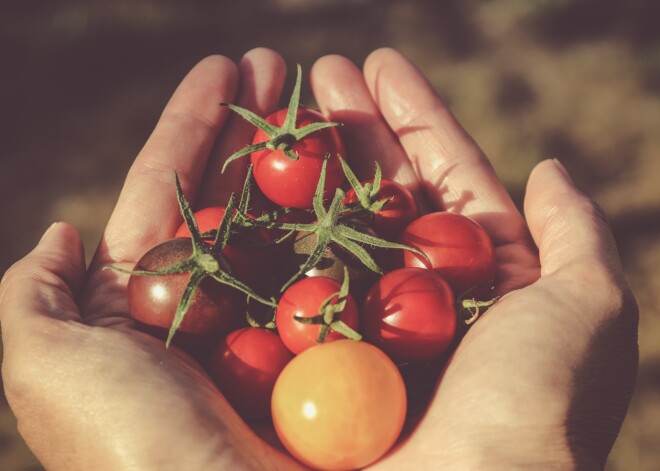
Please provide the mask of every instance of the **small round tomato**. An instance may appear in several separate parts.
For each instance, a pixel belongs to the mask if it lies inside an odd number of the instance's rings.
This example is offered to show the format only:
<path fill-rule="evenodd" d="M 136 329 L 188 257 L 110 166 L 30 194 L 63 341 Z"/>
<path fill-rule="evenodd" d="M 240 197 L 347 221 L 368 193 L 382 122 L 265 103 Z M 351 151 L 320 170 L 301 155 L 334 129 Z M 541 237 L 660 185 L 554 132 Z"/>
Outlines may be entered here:
<path fill-rule="evenodd" d="M 190 276 L 188 273 L 168 275 L 130 275 L 127 289 L 129 312 L 134 319 L 148 325 L 169 329 L 174 318 L 176 310 Z M 239 314 L 243 305 L 245 296 L 237 290 L 217 282 L 210 278 L 206 278 L 197 289 L 187 312 L 178 330 L 186 333 L 210 335 L 228 331 L 240 321 Z M 187 259 L 192 255 L 192 245 L 189 239 L 179 238 L 164 242 L 147 251 L 137 263 L 134 270 L 157 271 L 173 263 Z"/>
<path fill-rule="evenodd" d="M 484 293 L 491 288 L 496 270 L 496 262 L 493 244 L 487 233 L 477 222 L 466 216 L 448 212 L 435 212 L 423 216 L 410 223 L 401 235 L 400 242 L 420 250 L 428 257 L 428 261 L 413 252 L 403 250 L 403 266 L 429 268 L 443 276 L 452 287 L 456 295 L 461 295 L 469 291 L 471 295 Z"/>
<path fill-rule="evenodd" d="M 382 209 L 373 213 L 372 218 L 371 226 L 379 236 L 387 240 L 393 241 L 397 240 L 400 234 L 410 222 L 419 217 L 419 211 L 418 206 L 412 193 L 406 187 L 395 181 L 383 179 L 376 200 L 377 201 L 389 200 Z M 359 201 L 355 190 L 351 188 L 347 193 L 344 203 L 356 203 Z M 362 185 L 368 184 L 373 184 L 373 180 L 362 182 Z"/>
<path fill-rule="evenodd" d="M 294 353 L 298 354 L 310 347 L 317 345 L 322 326 L 321 324 L 305 324 L 296 320 L 295 317 L 313 318 L 320 315 L 320 306 L 332 295 L 339 292 L 341 287 L 340 283 L 330 278 L 318 276 L 301 279 L 289 287 L 284 293 L 278 304 L 276 315 L 276 324 L 283 343 Z M 358 325 L 358 309 L 353 297 L 348 293 L 346 300 L 346 304 L 342 312 L 335 315 L 334 321 L 341 321 L 352 329 L 357 331 Z M 329 342 L 345 338 L 342 334 L 334 330 L 330 324 L 329 330 L 324 342 Z M 329 304 L 335 305 L 338 300 L 336 296 Z"/>
<path fill-rule="evenodd" d="M 396 366 L 383 352 L 369 344 L 352 340 L 339 340 L 331 343 L 314 346 L 294 358 L 283 370 L 275 385 L 272 398 L 272 415 L 275 429 L 282 443 L 291 454 L 307 466 L 322 470 L 347 470 L 360 469 L 377 460 L 389 450 L 400 434 L 406 414 L 406 397 L 404 383 Z"/>
<path fill-rule="evenodd" d="M 284 345 L 277 334 L 265 329 L 247 327 L 231 333 L 213 349 L 209 363 L 209 372 L 224 396 L 244 420 L 261 420 L 269 417 L 271 397 L 274 385 L 282 370 L 294 356 Z"/>
<path fill-rule="evenodd" d="M 441 276 L 432 271 L 418 268 L 403 268 L 391 272 L 378 279 L 367 295 L 362 313 L 362 328 L 365 339 L 381 349 L 397 362 L 430 360 L 437 357 L 447 350 L 454 338 L 456 330 L 456 317 L 454 299 L 450 286 Z"/>
<path fill-rule="evenodd" d="M 231 236 L 222 253 L 227 259 L 232 275 L 257 290 L 261 289 L 265 280 L 274 270 L 277 265 L 278 248 L 274 244 L 274 240 L 269 231 L 261 227 L 249 229 Z M 194 215 L 200 234 L 207 233 L 218 229 L 225 212 L 225 208 L 220 206 L 206 208 L 196 211 Z M 190 237 L 190 231 L 184 222 L 175 233 L 175 237 Z M 207 242 L 213 243 L 213 239 L 208 239 Z"/>
<path fill-rule="evenodd" d="M 350 281 L 350 290 L 354 297 L 360 302 L 373 282 L 377 279 L 378 275 L 363 264 L 359 259 L 337 244 L 332 241 L 326 248 L 319 262 L 311 269 L 305 273 L 309 277 L 323 276 L 331 278 L 339 282 L 343 281 L 344 269 L 348 270 Z M 295 236 L 293 243 L 293 260 L 298 267 L 302 267 L 309 256 L 315 249 L 318 242 L 318 235 L 314 232 L 299 231 Z M 382 268 L 386 260 L 384 249 L 366 246 L 364 248 Z M 365 232 L 371 235 L 375 235 L 371 229 L 365 227 Z"/>
<path fill-rule="evenodd" d="M 267 149 L 251 153 L 251 161 L 254 166 L 254 179 L 265 196 L 278 205 L 284 207 L 311 208 L 314 194 L 319 181 L 323 162 L 327 154 L 329 155 L 326 171 L 325 188 L 325 196 L 331 197 L 345 179 L 338 155 L 345 155 L 343 145 L 336 127 L 329 127 L 311 133 L 291 145 L 292 152 L 298 156 L 298 160 L 292 160 L 280 149 L 272 151 Z M 300 128 L 316 122 L 328 121 L 318 112 L 303 108 L 297 110 L 296 127 Z M 288 109 L 282 109 L 266 117 L 266 121 L 277 126 L 283 126 Z M 270 140 L 269 136 L 261 130 L 257 130 L 253 139 L 253 145 Z"/>

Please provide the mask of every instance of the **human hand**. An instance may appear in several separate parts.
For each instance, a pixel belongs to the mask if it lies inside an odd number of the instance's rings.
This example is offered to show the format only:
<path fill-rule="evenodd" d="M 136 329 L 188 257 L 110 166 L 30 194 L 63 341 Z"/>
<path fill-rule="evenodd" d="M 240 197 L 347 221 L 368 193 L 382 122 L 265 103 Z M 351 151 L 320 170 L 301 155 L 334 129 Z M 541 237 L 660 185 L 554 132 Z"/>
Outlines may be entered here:
<path fill-rule="evenodd" d="M 251 138 L 250 126 L 239 119 L 226 120 L 228 112 L 219 102 L 236 102 L 263 115 L 276 107 L 286 71 L 282 58 L 271 51 L 260 49 L 249 52 L 237 66 L 224 57 L 206 58 L 187 75 L 167 105 L 156 128 L 133 165 L 95 256 L 87 272 L 79 234 L 70 226 L 61 222 L 51 227 L 34 251 L 7 271 L 0 289 L 0 311 L 4 350 L 3 374 L 6 396 L 18 420 L 19 431 L 42 464 L 49 470 L 95 470 L 298 469 L 296 462 L 262 442 L 237 416 L 199 365 L 181 351 L 138 331 L 128 315 L 126 292 L 128 276 L 101 268 L 111 264 L 131 269 L 141 255 L 156 244 L 172 237 L 181 221 L 174 190 L 173 172 L 177 170 L 187 197 L 205 206 L 226 198 L 244 178 L 236 176 L 238 165 L 221 177 L 217 159 L 223 159 Z"/>
<path fill-rule="evenodd" d="M 609 231 L 592 204 L 573 188 L 554 162 L 543 162 L 531 175 L 526 203 L 529 230 L 478 148 L 458 125 L 417 70 L 393 50 L 378 50 L 368 58 L 364 76 L 347 60 L 336 56 L 320 59 L 310 74 L 320 108 L 332 119 L 343 122 L 348 155 L 358 173 L 369 174 L 374 159 L 380 160 L 386 176 L 422 190 L 432 207 L 469 214 L 488 230 L 497 248 L 500 301 L 464 338 L 444 375 L 429 409 L 409 438 L 373 468 L 510 469 L 514 467 L 579 468 L 602 466 L 627 407 L 636 365 L 636 308 L 622 277 Z M 48 469 L 126 469 L 204 469 L 214 466 L 236 469 L 296 468 L 296 464 L 258 439 L 238 418 L 198 366 L 186 356 L 135 330 L 126 313 L 125 277 L 99 268 L 124 262 L 129 269 L 145 250 L 171 236 L 180 222 L 171 185 L 171 172 L 178 170 L 187 196 L 197 194 L 198 207 L 224 199 L 240 178 L 220 177 L 216 163 L 248 140 L 249 129 L 239 119 L 228 122 L 216 147 L 211 149 L 227 114 L 216 103 L 232 100 L 238 79 L 234 65 L 215 57 L 197 66 L 182 83 L 131 171 L 99 249 L 86 275 L 77 232 L 62 223 L 51 229 L 34 252 L 13 267 L 3 281 L 0 302 L 5 358 L 3 369 L 7 394 L 26 441 Z M 260 50 L 249 53 L 241 64 L 242 93 L 238 103 L 265 115 L 275 106 L 285 72 L 281 59 L 272 52 Z M 537 256 L 529 231 L 540 249 Z"/>
<path fill-rule="evenodd" d="M 602 469 L 620 427 L 631 397 L 637 364 L 637 306 L 625 282 L 612 234 L 600 209 L 574 187 L 564 168 L 556 161 L 541 162 L 530 175 L 524 206 L 526 221 L 522 218 L 485 156 L 458 123 L 415 67 L 394 50 L 376 50 L 364 64 L 364 75 L 343 57 L 321 58 L 312 71 L 312 85 L 320 107 L 331 120 L 344 122 L 343 134 L 352 165 L 368 176 L 374 159 L 380 160 L 385 176 L 419 189 L 433 210 L 449 210 L 473 217 L 487 230 L 495 245 L 497 263 L 496 294 L 504 296 L 467 333 L 449 362 L 426 412 L 410 436 L 373 469 L 390 469 Z"/>

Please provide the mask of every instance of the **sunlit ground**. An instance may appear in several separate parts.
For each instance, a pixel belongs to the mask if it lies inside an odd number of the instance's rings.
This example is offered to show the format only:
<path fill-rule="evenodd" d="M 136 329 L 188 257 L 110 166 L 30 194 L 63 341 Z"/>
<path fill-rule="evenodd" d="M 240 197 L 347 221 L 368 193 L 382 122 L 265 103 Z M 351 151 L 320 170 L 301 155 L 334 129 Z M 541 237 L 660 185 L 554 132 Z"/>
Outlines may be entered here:
<path fill-rule="evenodd" d="M 615 230 L 627 275 L 641 306 L 641 367 L 637 390 L 621 434 L 608 463 L 608 471 L 655 470 L 660 459 L 660 296 L 660 192 L 657 181 L 660 173 L 660 4 L 653 0 L 545 1 L 541 0 L 469 1 L 281 0 L 232 2 L 131 0 L 114 2 L 63 0 L 52 2 L 25 2 L 0 14 L 0 121 L 0 273 L 29 250 L 52 221 L 66 219 L 82 231 L 88 255 L 92 253 L 120 189 L 124 175 L 178 81 L 195 62 L 207 54 L 220 53 L 235 59 L 254 46 L 267 46 L 282 52 L 291 68 L 298 61 L 308 70 L 315 58 L 328 53 L 342 53 L 360 64 L 372 49 L 385 45 L 399 48 L 422 69 L 487 154 L 517 202 L 522 199 L 526 177 L 538 160 L 557 156 L 572 173 L 575 181 L 607 210 Z M 10 471 L 42 469 L 19 438 L 14 417 L 3 400 L 0 404 L 0 469 Z"/>

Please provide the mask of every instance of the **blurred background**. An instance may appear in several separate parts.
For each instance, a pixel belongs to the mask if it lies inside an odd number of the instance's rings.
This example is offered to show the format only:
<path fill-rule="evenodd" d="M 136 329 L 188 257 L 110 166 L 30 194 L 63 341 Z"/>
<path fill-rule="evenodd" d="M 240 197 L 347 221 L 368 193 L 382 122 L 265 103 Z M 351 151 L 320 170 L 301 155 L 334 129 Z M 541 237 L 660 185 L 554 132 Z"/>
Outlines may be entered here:
<path fill-rule="evenodd" d="M 641 368 L 635 396 L 621 434 L 608 463 L 608 471 L 656 470 L 660 461 L 660 215 L 660 31 L 660 3 L 655 0 L 514 0 L 492 1 L 460 0 L 244 0 L 238 1 L 176 0 L 26 0 L 1 2 L 0 19 L 0 273 L 30 250 L 53 220 L 66 220 L 82 231 L 88 255 L 92 253 L 116 199 L 127 170 L 154 125 L 171 92 L 189 68 L 206 55 L 219 52 L 237 61 L 251 47 L 266 46 L 282 52 L 291 70 L 297 61 L 307 71 L 315 59 L 327 53 L 341 53 L 360 65 L 371 50 L 381 46 L 397 47 L 419 66 L 487 154 L 518 204 L 522 201 L 527 174 L 538 161 L 557 156 L 567 167 L 577 184 L 602 205 L 611 217 L 627 275 L 641 307 Z M 0 396 L 0 470 L 33 471 L 42 469 L 19 437 L 14 416 Z M 307 104 L 313 104 L 308 88 L 303 92 Z"/>

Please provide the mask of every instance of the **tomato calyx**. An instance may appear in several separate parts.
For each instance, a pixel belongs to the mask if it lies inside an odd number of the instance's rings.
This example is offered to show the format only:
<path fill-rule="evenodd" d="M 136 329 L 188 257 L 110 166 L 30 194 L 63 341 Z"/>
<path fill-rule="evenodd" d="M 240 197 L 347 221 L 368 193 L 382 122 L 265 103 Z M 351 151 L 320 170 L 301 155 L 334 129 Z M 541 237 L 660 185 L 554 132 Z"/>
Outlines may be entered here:
<path fill-rule="evenodd" d="M 156 271 L 142 270 L 127 270 L 113 266 L 107 267 L 130 275 L 147 276 L 158 276 L 187 273 L 191 273 L 175 312 L 174 318 L 170 327 L 165 345 L 169 347 L 173 337 L 183 320 L 201 283 L 208 277 L 222 284 L 227 285 L 244 293 L 250 298 L 270 306 L 276 306 L 275 300 L 264 298 L 256 293 L 248 286 L 233 276 L 231 267 L 222 253 L 230 237 L 233 214 L 236 210 L 235 195 L 231 195 L 224 214 L 212 245 L 205 242 L 199 230 L 189 203 L 185 197 L 177 174 L 175 173 L 176 192 L 180 210 L 189 232 L 192 245 L 192 255 L 187 259 L 173 263 Z"/>
<path fill-rule="evenodd" d="M 382 209 L 392 198 L 378 199 L 382 178 L 382 171 L 378 162 L 375 162 L 375 169 L 373 183 L 369 182 L 362 184 L 343 158 L 338 156 L 340 162 L 345 175 L 347 179 L 354 191 L 359 203 L 350 203 L 345 206 L 348 211 L 348 215 L 352 216 L 356 215 L 350 213 L 367 211 L 372 214 L 382 210 Z"/>
<path fill-rule="evenodd" d="M 311 325 L 320 325 L 319 337 L 316 340 L 317 343 L 324 343 L 330 331 L 334 331 L 342 335 L 347 338 L 357 341 L 361 340 L 362 336 L 344 322 L 339 319 L 346 306 L 349 293 L 349 277 L 348 270 L 344 267 L 344 276 L 342 284 L 339 291 L 330 295 L 320 305 L 318 315 L 310 317 L 295 315 L 294 319 L 302 324 Z M 331 302 L 336 299 L 336 303 Z"/>
<path fill-rule="evenodd" d="M 342 217 L 345 213 L 344 201 L 346 196 L 345 192 L 338 187 L 327 211 L 323 203 L 323 197 L 325 189 L 325 180 L 328 155 L 323 163 L 319 180 L 313 200 L 313 211 L 318 221 L 310 224 L 299 224 L 268 222 L 256 220 L 250 222 L 256 225 L 262 225 L 266 227 L 287 230 L 291 234 L 301 231 L 316 234 L 316 244 L 309 256 L 296 273 L 281 288 L 282 293 L 301 276 L 315 267 L 319 262 L 330 243 L 334 243 L 340 246 L 355 257 L 365 266 L 377 274 L 383 274 L 383 270 L 379 266 L 363 245 L 388 249 L 399 249 L 411 251 L 421 256 L 425 255 L 413 247 L 391 242 L 358 230 L 350 225 L 342 223 Z"/>
<path fill-rule="evenodd" d="M 488 300 L 482 301 L 472 298 L 463 298 L 458 301 L 457 306 L 457 310 L 460 319 L 464 325 L 468 327 L 475 323 L 483 314 L 499 300 L 499 296 Z"/>
<path fill-rule="evenodd" d="M 263 150 L 281 150 L 290 160 L 299 160 L 293 149 L 293 145 L 312 133 L 328 127 L 342 126 L 338 122 L 315 122 L 301 128 L 296 128 L 296 117 L 299 107 L 302 76 L 302 68 L 298 63 L 296 82 L 288 106 L 285 120 L 281 127 L 272 124 L 247 109 L 227 103 L 220 103 L 236 113 L 262 131 L 268 136 L 269 140 L 246 146 L 236 152 L 227 158 L 223 165 L 221 172 L 224 172 L 228 164 L 246 155 Z"/>

